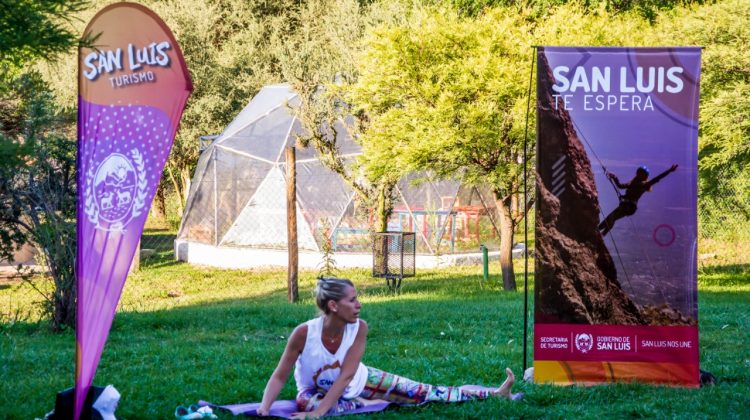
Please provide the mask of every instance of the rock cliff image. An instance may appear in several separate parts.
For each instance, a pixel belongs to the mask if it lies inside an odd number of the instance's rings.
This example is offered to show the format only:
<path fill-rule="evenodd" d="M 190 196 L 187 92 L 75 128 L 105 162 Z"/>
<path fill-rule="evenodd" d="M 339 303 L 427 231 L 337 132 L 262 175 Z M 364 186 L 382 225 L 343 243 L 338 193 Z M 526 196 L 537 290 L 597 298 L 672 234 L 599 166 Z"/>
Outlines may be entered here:
<path fill-rule="evenodd" d="M 545 323 L 602 324 L 634 325 L 648 324 L 637 305 L 625 294 L 618 280 L 617 268 L 598 230 L 600 211 L 598 195 L 590 160 L 576 132 L 570 116 L 560 105 L 556 110 L 551 86 L 555 83 L 546 59 L 540 54 L 539 62 L 538 117 L 539 142 L 537 147 L 544 148 L 537 153 L 536 200 L 536 285 L 535 290 L 536 322 Z"/>

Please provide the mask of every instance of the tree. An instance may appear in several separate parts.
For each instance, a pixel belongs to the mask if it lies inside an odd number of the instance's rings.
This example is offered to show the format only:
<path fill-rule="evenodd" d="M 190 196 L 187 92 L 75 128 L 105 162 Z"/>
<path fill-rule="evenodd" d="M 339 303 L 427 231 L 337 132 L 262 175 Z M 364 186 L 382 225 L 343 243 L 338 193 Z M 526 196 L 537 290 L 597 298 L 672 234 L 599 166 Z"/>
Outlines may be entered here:
<path fill-rule="evenodd" d="M 462 177 L 467 184 L 490 184 L 500 214 L 501 262 L 505 289 L 516 289 L 511 254 L 515 226 L 524 216 L 522 206 L 514 201 L 522 189 L 522 165 L 527 87 L 532 55 L 530 28 L 523 15 L 504 9 L 497 9 L 476 19 L 459 17 L 454 11 L 443 9 L 419 10 L 406 24 L 381 26 L 373 32 L 360 59 L 360 78 L 346 88 L 346 100 L 358 107 L 358 111 L 366 116 L 367 125 L 360 138 L 364 148 L 365 164 L 371 178 L 387 177 L 396 180 L 409 171 L 428 170 L 447 178 Z M 533 150 L 533 139 L 529 135 L 529 150 Z"/>
<path fill-rule="evenodd" d="M 169 25 L 181 47 L 195 88 L 187 105 L 165 169 L 165 178 L 169 180 L 179 202 L 180 217 L 182 212 L 182 204 L 186 201 L 191 177 L 199 156 L 198 142 L 199 136 L 219 133 L 265 84 L 281 82 L 281 76 L 277 62 L 268 45 L 276 32 L 274 20 L 279 19 L 284 20 L 298 7 L 294 1 L 289 0 L 276 2 L 235 0 L 209 2 L 194 0 L 179 2 L 149 2 L 149 6 Z"/>
<path fill-rule="evenodd" d="M 51 96 L 37 74 L 26 74 L 15 82 L 23 86 L 13 91 L 15 98 L 21 105 L 19 111 L 22 121 L 18 128 L 18 133 L 6 132 L 0 135 L 0 189 L 0 257 L 12 261 L 13 251 L 26 243 L 30 243 L 38 249 L 38 261 L 45 266 L 54 286 L 51 293 L 31 283 L 44 297 L 43 313 L 49 316 L 53 329 L 58 330 L 75 326 L 75 294 L 76 222 L 75 160 L 76 142 L 70 138 L 73 134 L 64 130 L 76 116 L 57 112 Z M 27 280 L 32 273 L 25 273 Z"/>
<path fill-rule="evenodd" d="M 52 0 L 41 2 L 26 0 L 0 0 L 0 130 L 4 135 L 12 137 L 18 136 L 22 119 L 20 110 L 25 104 L 20 103 L 20 96 L 12 90 L 21 86 L 31 86 L 21 81 L 21 76 L 27 72 L 27 67 L 40 59 L 53 60 L 72 50 L 79 41 L 75 30 L 70 24 L 71 16 L 87 7 L 87 1 Z M 34 87 L 41 86 L 35 82 Z"/>
<path fill-rule="evenodd" d="M 52 293 L 37 288 L 45 298 L 44 313 L 49 315 L 54 330 L 75 325 L 75 279 L 74 275 L 75 249 L 75 141 L 70 140 L 72 132 L 64 130 L 76 119 L 73 113 L 60 113 L 47 86 L 37 72 L 28 68 L 38 60 L 53 60 L 79 43 L 76 33 L 70 25 L 71 16 L 88 5 L 85 1 L 50 0 L 45 2 L 0 0 L 0 257 L 12 261 L 13 252 L 25 243 L 32 243 L 39 251 L 39 256 L 54 284 Z M 84 45 L 92 40 L 83 40 Z"/>
<path fill-rule="evenodd" d="M 195 88 L 185 110 L 164 174 L 169 190 L 165 193 L 163 183 L 156 199 L 163 196 L 178 200 L 180 208 L 185 199 L 191 175 L 198 158 L 198 138 L 202 135 L 219 133 L 264 85 L 288 81 L 299 93 L 303 103 L 298 116 L 314 138 L 301 139 L 302 145 L 310 144 L 318 149 L 325 163 L 348 181 L 366 207 L 381 207 L 377 225 L 384 229 L 395 182 L 373 185 L 362 177 L 354 162 L 341 160 L 328 132 L 325 136 L 318 128 L 349 129 L 356 135 L 356 124 L 346 128 L 336 123 L 347 113 L 334 96 L 320 94 L 333 79 L 355 77 L 354 54 L 365 29 L 374 21 L 395 19 L 405 14 L 406 7 L 397 2 L 387 2 L 371 9 L 356 0 L 305 2 L 289 0 L 277 2 L 236 0 L 206 1 L 188 0 L 181 2 L 145 1 L 146 5 L 159 14 L 170 27 L 181 45 Z M 75 54 L 64 56 L 62 62 L 44 66 L 43 72 L 63 107 L 73 108 L 77 97 L 75 79 L 56 77 L 61 73 L 74 73 L 77 65 Z M 96 0 L 94 7 L 78 14 L 80 22 L 85 23 L 109 0 Z"/>
<path fill-rule="evenodd" d="M 360 138 L 362 130 L 366 130 L 365 116 L 357 113 L 341 94 L 341 85 L 358 78 L 356 63 L 357 55 L 365 29 L 371 25 L 372 20 L 393 20 L 402 10 L 398 8 L 384 10 L 377 16 L 371 15 L 354 0 L 340 1 L 311 2 L 301 9 L 295 21 L 299 23 L 298 29 L 290 30 L 287 36 L 275 38 L 272 47 L 276 52 L 285 79 L 289 81 L 301 100 L 301 105 L 295 109 L 296 116 L 302 123 L 308 135 L 298 139 L 302 146 L 312 146 L 318 151 L 321 162 L 339 175 L 356 194 L 358 199 L 375 213 L 373 230 L 379 232 L 385 231 L 393 206 L 395 187 L 401 177 L 385 175 L 363 178 L 358 161 L 345 159 L 339 152 L 336 140 L 338 133 L 345 132 L 356 140 Z"/>
<path fill-rule="evenodd" d="M 26 65 L 41 57 L 51 59 L 70 50 L 72 46 L 78 44 L 78 36 L 67 23 L 72 16 L 86 7 L 89 2 L 80 0 L 48 0 L 44 1 L 24 0 L 0 0 L 0 75 L 7 76 L 18 76 L 18 72 Z M 8 83 L 10 79 L 5 79 L 2 83 Z"/>
<path fill-rule="evenodd" d="M 580 5 L 585 12 L 603 9 L 609 12 L 616 13 L 633 11 L 653 23 L 660 12 L 680 6 L 695 3 L 702 4 L 708 2 L 704 0 L 583 0 L 505 0 L 449 0 L 444 2 L 436 1 L 429 3 L 449 3 L 456 7 L 463 15 L 476 16 L 492 8 L 503 7 L 524 8 L 532 12 L 536 15 L 544 15 L 558 6 L 572 3 Z"/>

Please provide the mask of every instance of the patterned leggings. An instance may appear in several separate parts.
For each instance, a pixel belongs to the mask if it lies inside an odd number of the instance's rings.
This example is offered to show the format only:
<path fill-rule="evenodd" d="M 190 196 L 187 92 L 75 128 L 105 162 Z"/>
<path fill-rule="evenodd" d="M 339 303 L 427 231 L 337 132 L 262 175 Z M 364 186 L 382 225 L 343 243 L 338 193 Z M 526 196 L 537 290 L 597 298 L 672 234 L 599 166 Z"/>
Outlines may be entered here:
<path fill-rule="evenodd" d="M 368 377 L 365 386 L 358 399 L 347 400 L 340 398 L 336 405 L 328 411 L 337 413 L 352 410 L 364 406 L 359 398 L 371 400 L 380 399 L 403 405 L 417 405 L 429 402 L 459 402 L 476 399 L 486 399 L 492 395 L 489 388 L 485 389 L 471 390 L 460 387 L 437 386 L 421 383 L 368 366 Z M 316 409 L 325 395 L 324 390 L 312 389 L 305 389 L 298 394 L 296 401 L 299 410 L 308 412 Z"/>

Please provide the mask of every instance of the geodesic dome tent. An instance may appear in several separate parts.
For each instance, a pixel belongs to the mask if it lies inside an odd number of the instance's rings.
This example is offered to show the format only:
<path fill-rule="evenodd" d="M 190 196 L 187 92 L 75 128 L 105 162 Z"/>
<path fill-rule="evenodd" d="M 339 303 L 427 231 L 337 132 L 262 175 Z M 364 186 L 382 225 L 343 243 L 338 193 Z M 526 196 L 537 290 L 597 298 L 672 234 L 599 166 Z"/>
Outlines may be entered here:
<path fill-rule="evenodd" d="M 235 261 L 237 266 L 286 264 L 286 259 L 273 260 L 268 254 L 237 253 L 241 250 L 285 250 L 287 245 L 286 184 L 285 147 L 295 146 L 296 138 L 304 130 L 290 108 L 298 105 L 299 99 L 288 85 L 265 86 L 229 125 L 201 154 L 192 183 L 176 244 L 177 259 L 190 261 L 195 259 L 185 255 L 189 247 L 208 256 L 199 262 L 211 264 L 218 258 L 241 259 L 260 259 L 257 264 L 247 261 Z M 355 194 L 345 183 L 341 177 L 324 166 L 313 149 L 296 147 L 298 245 L 300 250 L 319 254 L 326 242 L 337 253 L 369 253 L 371 245 L 370 232 L 372 212 L 361 205 Z M 457 181 L 435 181 L 414 173 L 400 181 L 397 191 L 398 197 L 387 230 L 416 231 L 417 252 L 425 254 L 448 253 L 455 251 L 456 232 L 465 227 L 454 207 L 459 203 L 455 199 L 463 193 Z M 338 130 L 337 147 L 345 160 L 351 160 L 361 153 L 361 147 L 345 134 L 346 130 Z M 366 266 L 372 262 L 369 258 L 353 265 Z M 232 262 L 218 264 L 233 267 Z M 314 266 L 320 259 L 313 256 Z"/>

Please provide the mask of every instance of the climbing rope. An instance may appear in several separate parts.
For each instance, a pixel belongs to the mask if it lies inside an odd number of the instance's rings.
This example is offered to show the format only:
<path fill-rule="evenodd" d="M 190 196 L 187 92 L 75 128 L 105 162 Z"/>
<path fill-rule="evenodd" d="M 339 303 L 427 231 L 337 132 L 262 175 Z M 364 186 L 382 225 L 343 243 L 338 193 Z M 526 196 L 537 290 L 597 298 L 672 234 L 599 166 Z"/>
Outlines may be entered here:
<path fill-rule="evenodd" d="M 622 195 L 613 180 L 608 176 L 609 172 L 606 167 L 596 153 L 595 150 L 586 138 L 579 126 L 571 119 L 576 130 L 598 162 L 603 169 L 606 177 L 613 188 L 618 198 L 618 202 L 622 200 Z M 634 290 L 630 281 L 630 277 L 621 258 L 621 256 L 615 240 L 614 233 L 610 231 L 609 234 L 617 256 L 629 286 L 633 295 L 634 295 L 633 290 Z M 652 275 L 652 279 L 656 279 L 656 274 L 648 253 L 642 252 L 645 257 Z M 667 301 L 662 289 L 658 283 L 655 283 L 658 291 L 664 303 L 668 302 Z M 631 225 L 632 230 L 635 232 L 637 229 L 631 217 L 627 217 Z M 601 218 L 606 218 L 601 208 L 600 209 Z"/>
<path fill-rule="evenodd" d="M 619 190 L 613 179 L 608 176 L 610 173 L 605 166 L 600 158 L 599 158 L 591 144 L 589 143 L 576 123 L 571 119 L 577 132 L 580 134 L 581 140 L 582 138 L 600 165 L 603 169 L 605 176 L 609 182 L 618 198 L 618 202 L 622 199 L 622 195 Z"/>
<path fill-rule="evenodd" d="M 618 203 L 622 201 L 623 196 L 620 192 L 620 190 L 613 179 L 609 175 L 610 173 L 596 153 L 594 149 L 584 136 L 578 125 L 573 122 L 574 125 L 577 131 L 599 163 L 605 173 L 605 177 L 609 182 L 618 198 Z M 633 294 L 633 288 L 630 282 L 629 276 L 622 261 L 621 256 L 614 237 L 614 233 L 610 231 L 609 234 L 619 260 L 631 290 Z M 647 253 L 643 252 L 648 262 L 649 268 L 654 279 L 656 277 L 655 271 Z M 661 287 L 656 286 L 664 302 L 666 302 L 666 299 L 661 288 Z M 628 217 L 632 229 L 636 232 L 636 228 L 632 218 Z M 600 207 L 600 213 L 603 219 L 606 218 Z"/>

